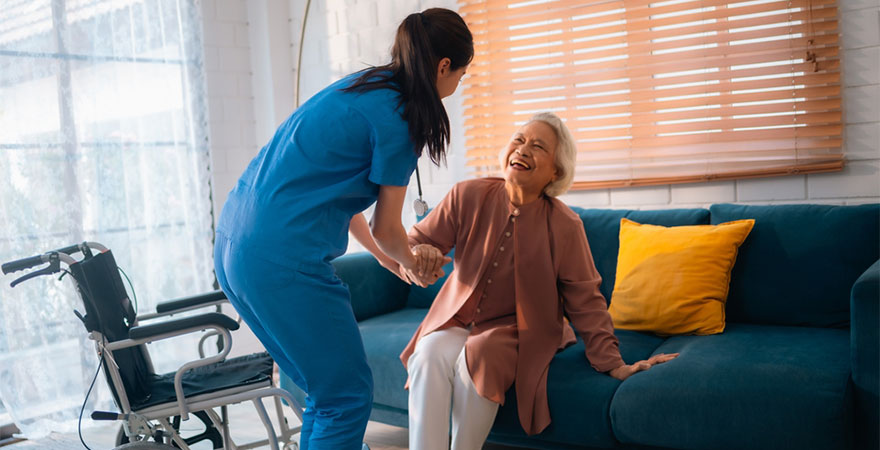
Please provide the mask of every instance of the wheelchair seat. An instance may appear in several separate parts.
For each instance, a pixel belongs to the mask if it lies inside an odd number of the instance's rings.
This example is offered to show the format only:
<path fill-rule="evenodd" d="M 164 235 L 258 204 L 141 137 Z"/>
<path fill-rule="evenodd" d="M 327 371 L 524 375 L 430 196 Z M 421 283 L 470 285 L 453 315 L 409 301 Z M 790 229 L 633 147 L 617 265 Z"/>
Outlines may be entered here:
<path fill-rule="evenodd" d="M 262 352 L 229 359 L 222 362 L 195 368 L 184 374 L 182 378 L 184 394 L 188 398 L 229 389 L 248 387 L 256 385 L 267 385 L 272 381 L 273 367 L 273 360 L 267 352 Z M 145 395 L 141 401 L 132 403 L 131 408 L 135 410 L 142 410 L 158 405 L 177 401 L 174 385 L 175 372 L 170 373 L 151 375 Z"/>

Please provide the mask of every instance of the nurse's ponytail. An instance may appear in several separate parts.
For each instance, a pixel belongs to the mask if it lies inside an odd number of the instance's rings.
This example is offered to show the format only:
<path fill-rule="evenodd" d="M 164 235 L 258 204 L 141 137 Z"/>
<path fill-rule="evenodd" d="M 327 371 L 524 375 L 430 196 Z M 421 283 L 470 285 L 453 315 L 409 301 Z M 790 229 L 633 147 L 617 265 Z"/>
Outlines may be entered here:
<path fill-rule="evenodd" d="M 436 87 L 438 65 L 441 59 L 450 58 L 450 69 L 454 71 L 470 63 L 473 56 L 473 38 L 463 19 L 454 11 L 441 8 L 430 8 L 421 13 L 411 14 L 399 25 L 392 51 L 392 62 L 387 65 L 366 69 L 346 91 L 365 91 L 381 88 L 392 88 L 401 94 L 401 103 L 405 105 L 404 116 L 408 123 L 410 138 L 414 142 L 416 154 L 420 155 L 426 146 L 430 157 L 436 165 L 445 159 L 446 149 L 450 136 L 449 119 Z"/>

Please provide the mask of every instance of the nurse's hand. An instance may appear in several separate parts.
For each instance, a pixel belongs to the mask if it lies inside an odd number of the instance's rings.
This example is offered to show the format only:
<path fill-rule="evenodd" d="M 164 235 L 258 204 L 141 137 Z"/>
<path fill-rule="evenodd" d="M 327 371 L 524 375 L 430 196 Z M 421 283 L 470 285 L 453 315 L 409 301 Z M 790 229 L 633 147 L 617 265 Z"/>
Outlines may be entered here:
<path fill-rule="evenodd" d="M 451 258 L 444 256 L 442 252 L 434 246 L 427 244 L 420 244 L 412 247 L 412 252 L 417 261 L 416 267 L 409 269 L 420 278 L 429 278 L 434 274 L 442 271 L 442 267 L 446 264 L 451 261 Z"/>
<path fill-rule="evenodd" d="M 436 282 L 437 280 L 445 275 L 445 273 L 442 268 L 437 272 L 432 273 L 428 276 L 419 276 L 415 273 L 407 270 L 401 267 L 404 274 L 411 282 L 423 288 Z"/>

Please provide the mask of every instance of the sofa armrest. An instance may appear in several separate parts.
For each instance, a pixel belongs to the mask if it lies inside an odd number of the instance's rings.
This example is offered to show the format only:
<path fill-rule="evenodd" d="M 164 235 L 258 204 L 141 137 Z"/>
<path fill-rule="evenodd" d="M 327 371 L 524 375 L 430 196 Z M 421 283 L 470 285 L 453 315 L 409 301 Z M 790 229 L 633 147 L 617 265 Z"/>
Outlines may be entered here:
<path fill-rule="evenodd" d="M 380 265 L 372 255 L 366 252 L 360 252 L 342 256 L 333 261 L 338 277 L 350 288 L 352 307 L 357 321 L 361 321 L 376 316 L 399 310 L 405 306 L 410 286 L 402 281 Z"/>
<path fill-rule="evenodd" d="M 856 415 L 856 448 L 877 449 L 880 445 L 880 433 L 878 429 L 880 422 L 880 330 L 877 325 L 880 321 L 880 260 L 878 260 L 858 278 L 852 289 L 851 298 L 851 354 L 852 376 L 855 389 Z"/>

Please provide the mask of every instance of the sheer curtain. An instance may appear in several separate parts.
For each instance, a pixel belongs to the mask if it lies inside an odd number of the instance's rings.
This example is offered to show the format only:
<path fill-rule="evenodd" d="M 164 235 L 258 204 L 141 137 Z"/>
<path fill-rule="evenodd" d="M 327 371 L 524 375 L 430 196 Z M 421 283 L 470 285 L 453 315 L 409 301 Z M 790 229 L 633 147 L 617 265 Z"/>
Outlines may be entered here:
<path fill-rule="evenodd" d="M 158 301 L 212 289 L 212 214 L 199 2 L 188 0 L 3 0 L 0 4 L 0 261 L 4 262 L 86 240 L 97 241 L 112 249 L 120 267 L 129 275 L 140 312 L 152 310 Z M 10 289 L 14 275 L 0 276 L 0 401 L 27 437 L 38 437 L 50 431 L 74 431 L 79 410 L 97 366 L 95 349 L 72 310 L 83 308 L 70 278 L 41 277 Z M 149 346 L 159 371 L 174 371 L 183 360 L 197 357 L 195 344 L 174 342 Z M 86 410 L 97 407 L 114 409 L 105 386 L 98 388 Z"/>

